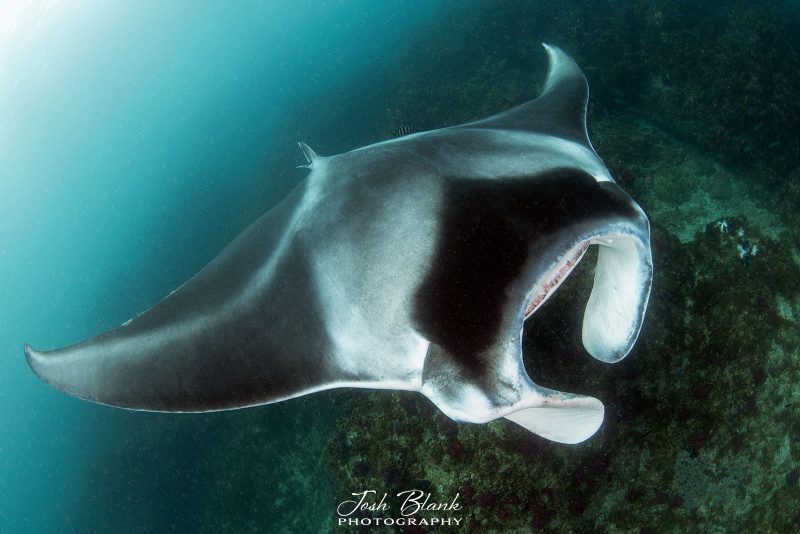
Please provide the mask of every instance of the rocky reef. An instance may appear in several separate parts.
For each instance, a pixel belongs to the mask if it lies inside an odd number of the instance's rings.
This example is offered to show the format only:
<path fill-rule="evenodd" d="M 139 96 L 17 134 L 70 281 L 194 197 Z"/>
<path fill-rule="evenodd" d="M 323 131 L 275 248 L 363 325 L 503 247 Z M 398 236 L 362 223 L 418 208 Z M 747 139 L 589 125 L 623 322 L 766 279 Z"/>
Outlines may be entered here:
<path fill-rule="evenodd" d="M 599 434 L 579 446 L 564 446 L 544 441 L 509 422 L 499 421 L 484 426 L 455 424 L 419 395 L 392 393 L 354 393 L 339 424 L 330 455 L 341 496 L 367 487 L 393 492 L 416 487 L 445 497 L 459 494 L 466 507 L 464 515 L 474 531 L 523 532 L 532 527 L 560 531 L 688 531 L 700 525 L 730 531 L 768 526 L 777 531 L 787 531 L 800 520 L 796 507 L 800 461 L 800 406 L 796 384 L 800 383 L 800 356 L 796 323 L 800 270 L 787 248 L 736 217 L 713 221 L 687 245 L 656 225 L 653 242 L 658 276 L 645 329 L 634 352 L 619 365 L 609 366 L 591 360 L 580 345 L 579 306 L 589 297 L 591 257 L 527 327 L 524 342 L 527 368 L 536 381 L 548 387 L 591 394 L 604 400 L 608 417 Z"/>
<path fill-rule="evenodd" d="M 561 289 L 527 322 L 523 344 L 528 372 L 542 386 L 594 395 L 606 404 L 606 421 L 597 435 L 577 447 L 549 443 L 504 420 L 484 425 L 462 425 L 450 421 L 422 396 L 400 393 L 348 392 L 328 454 L 338 499 L 368 488 L 391 493 L 416 487 L 444 501 L 458 494 L 465 509 L 458 513 L 471 532 L 725 532 L 755 530 L 790 532 L 800 521 L 800 351 L 800 262 L 798 254 L 800 130 L 793 126 L 800 101 L 800 41 L 795 37 L 799 11 L 775 0 L 704 3 L 678 1 L 566 2 L 490 2 L 431 21 L 417 41 L 410 40 L 407 57 L 417 57 L 423 47 L 429 62 L 408 61 L 396 71 L 395 104 L 386 123 L 405 121 L 423 129 L 477 118 L 531 98 L 534 77 L 544 75 L 535 42 L 553 41 L 575 56 L 585 70 L 593 91 L 589 125 L 596 148 L 619 182 L 645 207 L 653 224 L 654 284 L 644 328 L 633 352 L 618 365 L 592 361 L 580 342 L 580 320 L 591 287 L 593 258 L 588 256 Z M 445 527 L 406 527 L 406 531 L 449 531 Z"/>

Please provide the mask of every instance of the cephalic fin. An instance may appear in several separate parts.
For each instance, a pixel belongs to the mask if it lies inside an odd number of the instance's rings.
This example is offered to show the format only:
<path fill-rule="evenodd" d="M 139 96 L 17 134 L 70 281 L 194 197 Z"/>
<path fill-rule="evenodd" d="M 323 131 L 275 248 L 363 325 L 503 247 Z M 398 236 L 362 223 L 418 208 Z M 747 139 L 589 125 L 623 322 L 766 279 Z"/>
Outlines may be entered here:
<path fill-rule="evenodd" d="M 593 435 L 600 427 L 604 418 L 604 407 L 601 401 L 592 397 L 576 395 L 558 392 L 553 392 L 538 405 L 526 408 L 507 414 L 505 418 L 546 439 L 560 443 L 573 444 L 583 442 Z"/>

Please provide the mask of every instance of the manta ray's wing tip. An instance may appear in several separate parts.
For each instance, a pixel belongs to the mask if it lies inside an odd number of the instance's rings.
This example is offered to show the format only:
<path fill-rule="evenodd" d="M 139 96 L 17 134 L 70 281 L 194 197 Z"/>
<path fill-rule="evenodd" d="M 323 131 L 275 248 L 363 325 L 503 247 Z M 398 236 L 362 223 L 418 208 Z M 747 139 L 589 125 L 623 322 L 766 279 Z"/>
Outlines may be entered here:
<path fill-rule="evenodd" d="M 559 47 L 555 45 L 549 43 L 543 42 L 541 44 L 547 53 L 550 58 L 553 59 L 558 58 L 562 56 L 567 56 L 565 52 Z"/>
<path fill-rule="evenodd" d="M 29 344 L 25 343 L 23 347 L 24 353 L 28 364 L 32 366 L 33 361 L 37 353 L 37 351 Z"/>
<path fill-rule="evenodd" d="M 43 376 L 41 367 L 43 353 L 36 350 L 29 344 L 25 343 L 23 347 L 26 360 L 32 371 L 40 378 L 47 381 L 45 377 Z"/>

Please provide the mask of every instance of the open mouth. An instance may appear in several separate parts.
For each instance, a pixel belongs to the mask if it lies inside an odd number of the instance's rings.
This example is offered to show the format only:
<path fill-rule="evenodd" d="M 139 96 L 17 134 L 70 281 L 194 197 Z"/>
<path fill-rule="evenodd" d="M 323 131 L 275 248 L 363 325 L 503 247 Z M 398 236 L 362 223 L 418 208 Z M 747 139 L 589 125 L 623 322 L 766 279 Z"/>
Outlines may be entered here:
<path fill-rule="evenodd" d="M 582 330 L 582 340 L 585 348 L 596 359 L 609 363 L 621 360 L 631 349 L 639 333 L 649 297 L 652 278 L 652 260 L 648 242 L 631 232 L 609 232 L 591 236 L 577 243 L 559 258 L 536 283 L 527 296 L 523 320 L 536 312 L 569 275 L 580 261 L 590 245 L 599 245 L 592 290 L 584 311 Z"/>
<path fill-rule="evenodd" d="M 561 284 L 565 280 L 582 258 L 590 245 L 590 240 L 586 240 L 577 244 L 559 259 L 555 264 L 539 281 L 533 288 L 529 294 L 530 296 L 524 314 L 524 319 L 530 317 L 550 296 Z"/>

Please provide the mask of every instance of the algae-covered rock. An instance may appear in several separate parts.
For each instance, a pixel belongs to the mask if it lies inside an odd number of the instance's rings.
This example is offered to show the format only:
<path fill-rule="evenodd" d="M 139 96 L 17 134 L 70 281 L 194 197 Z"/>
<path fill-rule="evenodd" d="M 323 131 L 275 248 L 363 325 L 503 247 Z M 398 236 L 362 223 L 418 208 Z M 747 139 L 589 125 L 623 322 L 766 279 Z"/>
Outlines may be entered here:
<path fill-rule="evenodd" d="M 760 234 L 740 218 L 725 218 L 710 224 L 692 243 L 683 244 L 658 227 L 654 228 L 655 283 L 645 328 L 635 351 L 621 363 L 612 367 L 592 360 L 580 346 L 579 310 L 590 290 L 591 272 L 577 273 L 527 325 L 524 343 L 527 368 L 536 382 L 549 387 L 594 395 L 606 402 L 607 419 L 599 434 L 578 446 L 554 445 L 502 420 L 484 426 L 454 424 L 422 397 L 402 393 L 365 393 L 352 397 L 339 424 L 331 461 L 338 487 L 334 494 L 345 495 L 368 488 L 391 492 L 420 487 L 444 497 L 459 495 L 466 508 L 463 514 L 474 532 L 523 532 L 533 527 L 554 531 L 628 531 L 647 526 L 659 531 L 682 532 L 696 528 L 736 530 L 768 524 L 780 532 L 798 522 L 800 515 L 790 504 L 800 497 L 796 482 L 800 452 L 797 429 L 800 412 L 796 389 L 800 377 L 797 329 L 778 312 L 779 302 L 797 302 L 800 270 L 786 247 Z M 780 514 L 763 502 L 783 503 Z M 591 271 L 589 257 L 581 269 Z"/>
<path fill-rule="evenodd" d="M 788 85 L 799 86 L 798 43 L 790 29 L 799 16 L 780 2 L 568 2 L 508 2 L 479 4 L 476 12 L 430 22 L 420 43 L 408 45 L 411 59 L 424 47 L 431 62 L 397 69 L 396 107 L 423 127 L 462 122 L 531 98 L 544 71 L 533 42 L 554 41 L 573 54 L 584 69 L 593 92 L 588 121 L 596 148 L 618 181 L 644 206 L 653 223 L 654 284 L 644 328 L 632 353 L 616 366 L 593 361 L 581 345 L 580 320 L 591 287 L 594 256 L 590 253 L 558 292 L 527 322 L 523 342 L 527 371 L 542 386 L 596 396 L 606 405 L 606 421 L 596 436 L 574 447 L 549 443 L 502 419 L 484 426 L 452 423 L 423 397 L 408 393 L 349 393 L 329 457 L 338 497 L 367 489 L 391 493 L 418 487 L 443 500 L 458 495 L 465 510 L 443 515 L 462 516 L 470 532 L 733 532 L 762 529 L 787 533 L 800 522 L 800 389 L 800 332 L 800 266 L 796 248 L 800 133 L 790 127 L 798 96 L 787 92 Z"/>
<path fill-rule="evenodd" d="M 581 346 L 580 323 L 592 280 L 592 252 L 541 310 L 528 320 L 523 341 L 527 371 L 542 386 L 596 396 L 606 405 L 606 421 L 594 438 L 573 447 L 547 442 L 503 419 L 486 425 L 460 425 L 445 418 L 427 399 L 412 393 L 348 392 L 328 454 L 337 502 L 367 488 L 390 494 L 417 487 L 444 501 L 457 495 L 465 510 L 438 515 L 463 517 L 470 532 L 735 532 L 752 530 L 791 531 L 800 521 L 800 332 L 800 261 L 797 248 L 800 225 L 800 131 L 795 124 L 800 102 L 799 10 L 779 1 L 692 2 L 677 0 L 615 2 L 568 0 L 561 2 L 476 2 L 446 7 L 408 40 L 402 63 L 395 68 L 387 130 L 400 121 L 421 130 L 474 120 L 534 97 L 547 65 L 537 42 L 554 42 L 573 55 L 586 73 L 592 91 L 588 126 L 596 149 L 621 185 L 642 205 L 653 223 L 654 285 L 644 326 L 634 351 L 618 365 L 595 362 Z"/>

